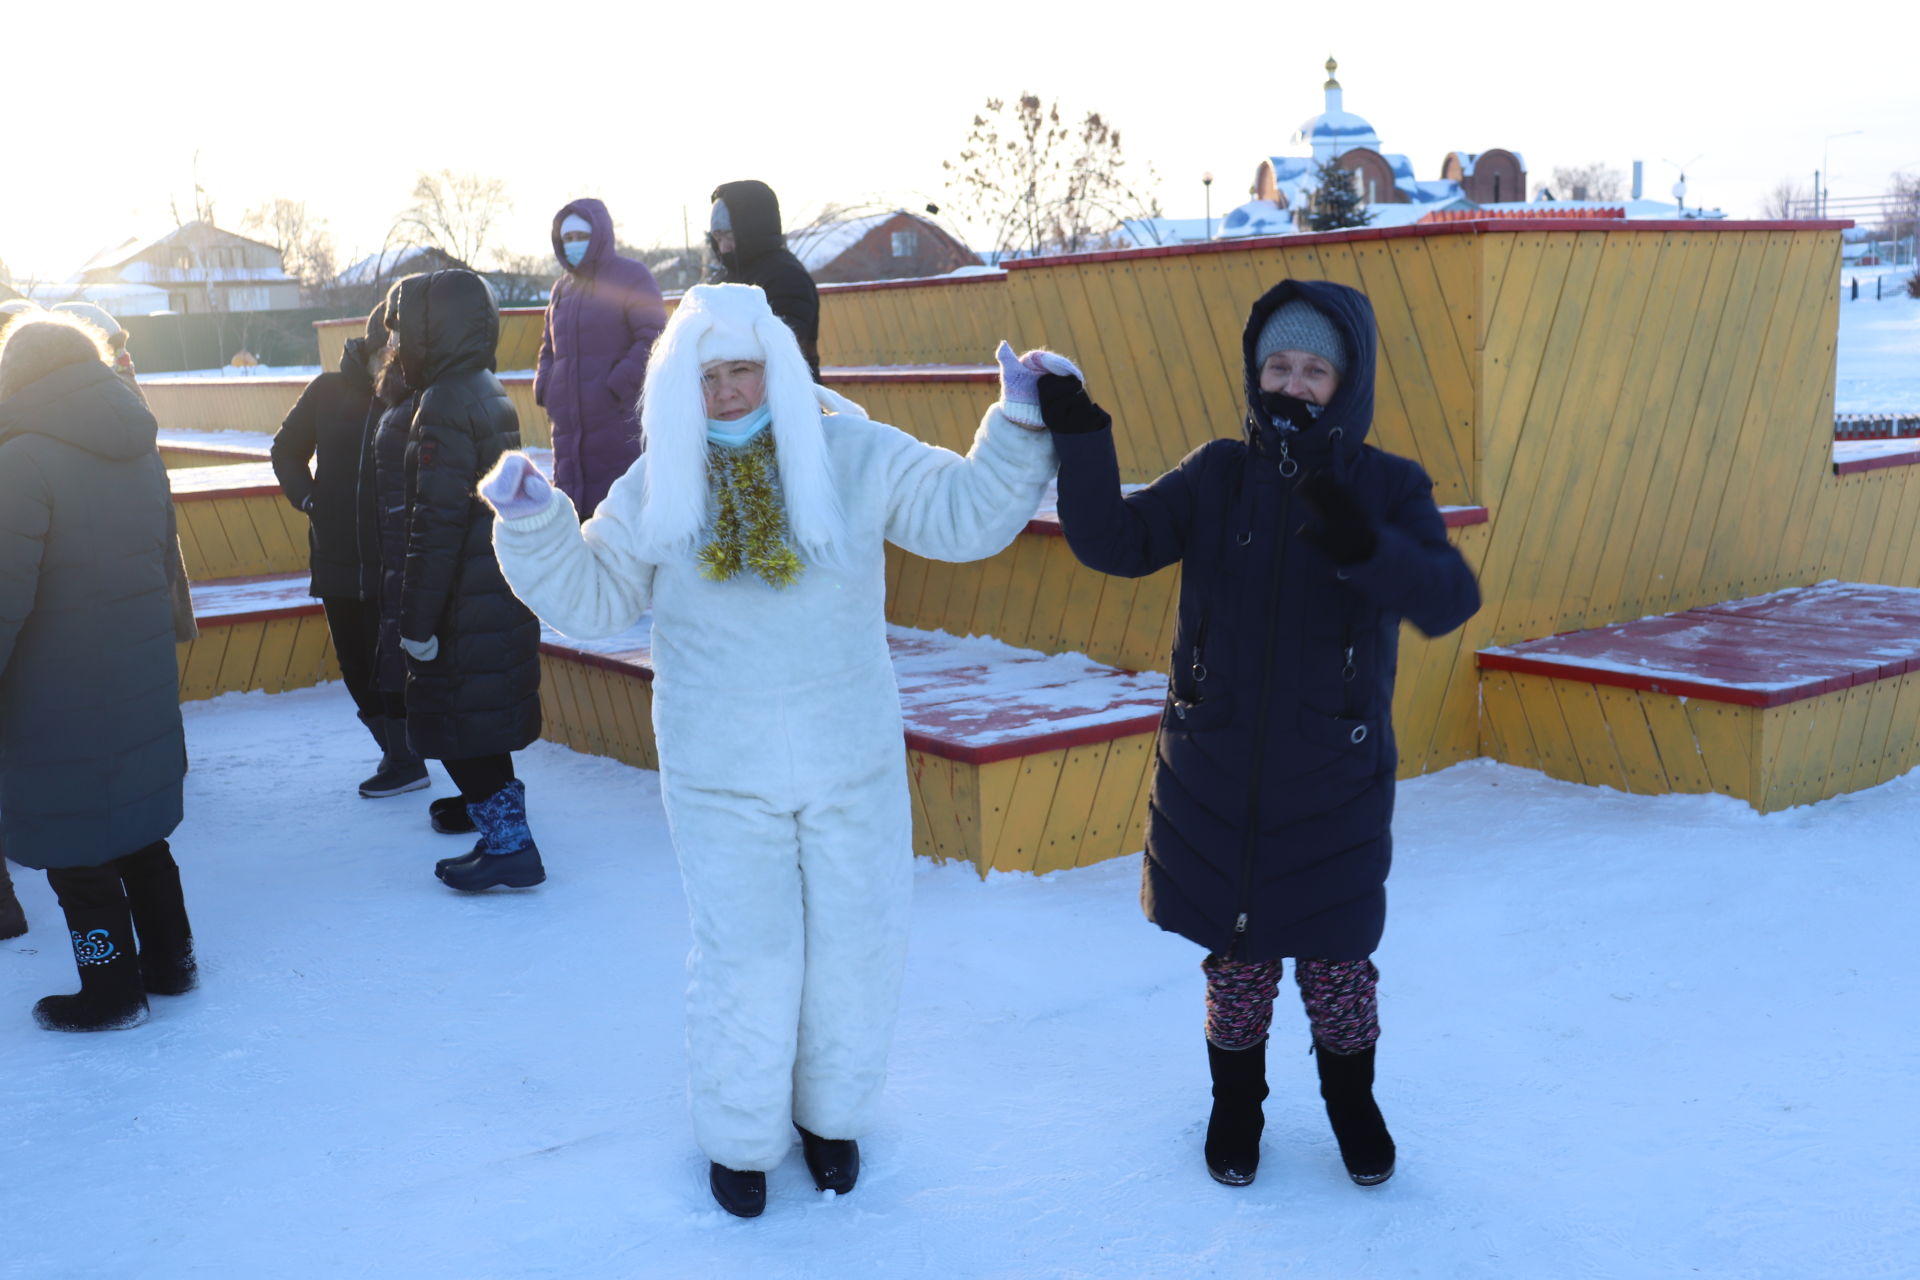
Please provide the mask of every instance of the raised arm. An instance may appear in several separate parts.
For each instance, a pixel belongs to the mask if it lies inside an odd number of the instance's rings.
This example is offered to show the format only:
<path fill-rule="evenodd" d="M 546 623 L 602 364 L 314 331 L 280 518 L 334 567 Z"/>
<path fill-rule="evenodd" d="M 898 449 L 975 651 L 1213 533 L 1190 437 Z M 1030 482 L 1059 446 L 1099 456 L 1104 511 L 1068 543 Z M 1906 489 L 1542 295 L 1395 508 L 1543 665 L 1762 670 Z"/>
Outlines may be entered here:
<path fill-rule="evenodd" d="M 495 508 L 493 543 L 502 571 L 514 593 L 539 617 L 566 635 L 585 640 L 616 635 L 632 626 L 650 606 L 655 567 L 633 553 L 644 491 L 644 455 L 613 487 L 584 528 L 571 501 L 552 486 L 524 453 L 505 453 L 480 485 L 480 493 Z"/>
<path fill-rule="evenodd" d="M 1083 564 L 1100 572 L 1123 577 L 1143 577 L 1181 560 L 1194 519 L 1196 488 L 1192 479 L 1209 451 L 1228 444 L 1222 440 L 1203 445 L 1141 491 L 1122 495 L 1110 416 L 1091 401 L 1077 377 L 1049 373 L 1039 380 L 1040 405 L 1060 460 L 1058 514 L 1068 545 Z"/>

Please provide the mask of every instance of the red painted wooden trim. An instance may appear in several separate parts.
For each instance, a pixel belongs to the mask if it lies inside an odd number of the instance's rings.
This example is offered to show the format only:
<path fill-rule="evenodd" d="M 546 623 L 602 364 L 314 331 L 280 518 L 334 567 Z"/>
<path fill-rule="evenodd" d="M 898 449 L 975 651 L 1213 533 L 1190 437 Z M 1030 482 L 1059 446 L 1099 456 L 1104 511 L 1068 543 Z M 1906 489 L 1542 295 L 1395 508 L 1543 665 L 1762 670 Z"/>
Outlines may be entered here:
<path fill-rule="evenodd" d="M 1841 476 L 1876 470 L 1920 464 L 1920 449 L 1911 451 L 1878 455 L 1834 464 L 1834 475 Z"/>
<path fill-rule="evenodd" d="M 284 491 L 277 485 L 262 485 L 225 489 L 192 491 L 172 494 L 172 499 L 175 503 L 259 496 L 272 496 L 285 498 Z"/>
<path fill-rule="evenodd" d="M 1118 721 L 1020 738 L 980 747 L 968 747 L 910 729 L 904 734 L 908 749 L 960 762 L 978 765 L 1152 733 L 1157 730 L 1161 716 L 1156 712 L 1149 715 Z"/>
<path fill-rule="evenodd" d="M 1531 219 L 1495 218 L 1383 228 L 1360 228 L 1336 232 L 1302 233 L 1046 257 L 1010 259 L 1001 264 L 1009 271 L 1069 265 L 1263 249 L 1436 236 L 1545 232 L 1598 233 L 1653 231 L 1784 231 L 1841 230 L 1855 225 L 1852 221 L 1610 220 L 1535 218 Z"/>
<path fill-rule="evenodd" d="M 822 369 L 822 382 L 903 384 L 912 383 L 946 383 L 991 384 L 997 381 L 999 374 L 996 366 L 958 366 L 921 365 L 917 366 L 829 366 Z"/>
<path fill-rule="evenodd" d="M 155 446 L 160 453 L 186 454 L 191 456 L 220 458 L 233 462 L 259 462 L 270 461 L 272 452 L 267 448 L 252 448 L 241 446 L 181 445 L 162 442 Z"/>
<path fill-rule="evenodd" d="M 1766 708 L 1831 691 L 1823 687 L 1789 691 L 1754 691 L 1692 681 L 1657 679 L 1609 669 L 1586 668 L 1575 663 L 1557 663 L 1508 654 L 1495 654 L 1482 651 L 1476 654 L 1478 668 L 1485 670 L 1503 670 L 1586 683 L 1639 690 L 1729 704 Z"/>
<path fill-rule="evenodd" d="M 196 624 L 202 630 L 210 628 L 324 614 L 324 605 L 317 599 L 308 604 L 287 606 L 253 611 L 205 616 L 196 616 Z"/>
<path fill-rule="evenodd" d="M 544 641 L 539 646 L 541 654 L 621 674 L 635 676 L 649 683 L 655 678 L 651 666 L 617 656 L 594 653 Z"/>
<path fill-rule="evenodd" d="M 941 285 L 963 285 L 983 283 L 1003 283 L 1006 277 L 1003 270 L 996 273 L 974 273 L 963 276 L 942 276 L 863 282 L 828 283 L 819 285 L 817 290 L 821 293 L 859 292 Z"/>

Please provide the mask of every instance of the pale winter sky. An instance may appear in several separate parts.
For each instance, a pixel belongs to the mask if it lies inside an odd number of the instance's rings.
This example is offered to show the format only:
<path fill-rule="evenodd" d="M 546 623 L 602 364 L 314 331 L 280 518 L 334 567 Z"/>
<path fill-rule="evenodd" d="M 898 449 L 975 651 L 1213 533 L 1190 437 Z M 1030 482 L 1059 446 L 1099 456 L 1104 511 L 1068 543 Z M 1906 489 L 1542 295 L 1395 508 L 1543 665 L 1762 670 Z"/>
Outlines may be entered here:
<path fill-rule="evenodd" d="M 1909 68 L 1916 21 L 1910 0 L 1863 0 L 1841 7 L 1779 11 L 1672 0 L 1564 7 L 1517 0 L 1450 6 L 1390 0 L 1367 4 L 1018 4 L 954 7 L 894 3 L 567 4 L 316 4 L 98 0 L 82 7 L 7 3 L 0 18 L 6 109 L 0 132 L 0 256 L 20 275 L 63 278 L 95 251 L 129 234 L 170 228 L 169 199 L 190 212 L 195 165 L 222 224 L 237 228 L 246 209 L 276 195 L 302 200 L 330 225 L 343 261 L 377 247 L 420 170 L 473 171 L 507 180 L 516 205 L 501 237 L 510 250 L 542 251 L 553 209 L 578 194 L 604 197 L 630 243 L 680 243 L 683 209 L 697 236 L 717 182 L 759 176 L 777 189 L 793 223 L 827 202 L 947 203 L 941 162 L 959 151 L 973 113 L 986 98 L 1030 90 L 1117 123 L 1134 166 L 1154 166 L 1168 215 L 1202 215 L 1202 171 L 1214 171 L 1213 215 L 1239 204 L 1261 157 L 1297 153 L 1291 134 L 1321 107 L 1324 58 L 1337 56 L 1348 108 L 1374 123 L 1385 150 L 1409 155 L 1420 178 L 1435 178 L 1447 150 L 1520 150 L 1536 183 L 1561 164 L 1647 162 L 1648 194 L 1665 197 L 1677 162 L 1688 163 L 1689 200 L 1751 217 L 1781 177 L 1809 182 L 1829 142 L 1834 196 L 1878 194 L 1893 170 L 1920 171 L 1920 84 Z"/>

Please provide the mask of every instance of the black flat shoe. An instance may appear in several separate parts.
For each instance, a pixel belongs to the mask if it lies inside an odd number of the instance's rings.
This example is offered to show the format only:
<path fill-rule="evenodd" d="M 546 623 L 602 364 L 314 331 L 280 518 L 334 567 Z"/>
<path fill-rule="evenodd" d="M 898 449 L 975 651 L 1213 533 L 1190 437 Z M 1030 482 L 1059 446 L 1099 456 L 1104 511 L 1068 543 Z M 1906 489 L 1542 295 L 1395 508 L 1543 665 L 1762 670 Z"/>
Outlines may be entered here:
<path fill-rule="evenodd" d="M 802 1139 L 804 1158 L 817 1189 L 843 1195 L 852 1190 L 858 1178 L 860 1163 L 857 1141 L 850 1139 L 837 1140 L 820 1137 L 796 1124 Z"/>
<path fill-rule="evenodd" d="M 766 1206 L 766 1175 L 759 1171 L 736 1171 L 715 1163 L 710 1163 L 709 1181 L 712 1194 L 721 1207 L 731 1214 L 745 1219 L 761 1216 Z"/>

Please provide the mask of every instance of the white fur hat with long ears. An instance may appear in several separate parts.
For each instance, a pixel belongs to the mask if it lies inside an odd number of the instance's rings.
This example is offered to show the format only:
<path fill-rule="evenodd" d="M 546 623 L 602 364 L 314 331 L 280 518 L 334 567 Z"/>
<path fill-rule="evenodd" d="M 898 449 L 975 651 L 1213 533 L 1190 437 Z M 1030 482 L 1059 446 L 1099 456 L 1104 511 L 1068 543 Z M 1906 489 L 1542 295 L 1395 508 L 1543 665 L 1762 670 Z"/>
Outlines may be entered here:
<path fill-rule="evenodd" d="M 707 366 L 719 361 L 753 361 L 764 366 L 764 402 L 769 407 L 787 524 L 792 543 L 807 563 L 832 562 L 844 535 L 844 517 L 829 465 L 821 409 L 864 415 L 857 405 L 816 385 L 791 329 L 773 313 L 762 290 L 755 285 L 696 285 L 686 292 L 653 348 L 642 395 L 641 420 L 645 438 L 644 511 L 641 526 L 642 553 L 656 563 L 692 559 L 711 518 L 706 408 L 701 376 Z"/>

